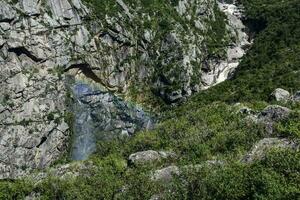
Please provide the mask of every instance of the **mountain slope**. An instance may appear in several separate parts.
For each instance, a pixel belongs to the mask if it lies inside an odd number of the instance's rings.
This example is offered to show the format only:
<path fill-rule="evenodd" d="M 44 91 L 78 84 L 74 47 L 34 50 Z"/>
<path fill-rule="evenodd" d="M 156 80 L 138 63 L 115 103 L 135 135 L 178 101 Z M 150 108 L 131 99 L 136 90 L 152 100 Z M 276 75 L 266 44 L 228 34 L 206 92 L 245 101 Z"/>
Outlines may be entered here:
<path fill-rule="evenodd" d="M 209 89 L 196 94 L 180 105 L 174 106 L 168 106 L 161 104 L 160 122 L 155 129 L 148 131 L 142 131 L 129 138 L 120 137 L 109 141 L 98 141 L 97 150 L 87 161 L 55 166 L 50 170 L 31 175 L 28 179 L 11 182 L 4 181 L 0 183 L 0 197 L 4 199 L 21 199 L 27 196 L 45 199 L 298 199 L 300 192 L 300 161 L 299 143 L 300 131 L 300 109 L 299 98 L 300 82 L 300 62 L 299 58 L 300 48 L 300 4 L 294 0 L 281 1 L 259 0 L 242 0 L 246 14 L 246 21 L 254 38 L 254 42 L 251 48 L 243 58 L 236 73 L 231 79 Z M 279 87 L 289 91 L 292 95 L 288 95 L 281 101 L 277 101 L 271 93 Z"/>

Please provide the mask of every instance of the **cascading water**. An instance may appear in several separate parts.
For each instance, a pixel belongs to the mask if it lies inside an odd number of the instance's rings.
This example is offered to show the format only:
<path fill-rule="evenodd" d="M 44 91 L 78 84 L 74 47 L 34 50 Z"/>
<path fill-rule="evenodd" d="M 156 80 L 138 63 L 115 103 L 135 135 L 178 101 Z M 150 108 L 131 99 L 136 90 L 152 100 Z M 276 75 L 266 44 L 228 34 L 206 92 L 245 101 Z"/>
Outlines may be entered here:
<path fill-rule="evenodd" d="M 75 103 L 74 110 L 75 114 L 74 133 L 74 139 L 72 155 L 72 159 L 75 160 L 84 160 L 94 151 L 96 147 L 96 143 L 94 133 L 94 124 L 91 115 L 91 110 L 89 106 L 89 105 L 84 103 L 83 100 L 84 97 L 92 92 L 88 85 L 79 83 L 74 85 L 73 90 L 74 97 L 76 101 Z"/>
<path fill-rule="evenodd" d="M 101 91 L 99 88 L 94 88 L 89 85 L 76 80 L 72 87 L 72 90 L 75 101 L 73 110 L 75 118 L 74 125 L 74 136 L 72 154 L 73 160 L 85 160 L 96 150 L 96 142 L 99 140 L 106 140 L 115 137 L 132 135 L 137 131 L 141 129 L 151 129 L 154 122 L 152 118 L 140 108 L 125 101 L 108 92 Z"/>

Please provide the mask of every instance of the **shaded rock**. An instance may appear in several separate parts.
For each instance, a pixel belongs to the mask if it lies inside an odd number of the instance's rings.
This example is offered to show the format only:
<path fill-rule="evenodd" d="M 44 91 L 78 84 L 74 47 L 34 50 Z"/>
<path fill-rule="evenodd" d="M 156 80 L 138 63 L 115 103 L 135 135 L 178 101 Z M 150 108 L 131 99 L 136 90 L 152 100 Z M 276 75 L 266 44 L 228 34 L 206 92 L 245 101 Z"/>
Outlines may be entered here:
<path fill-rule="evenodd" d="M 288 101 L 290 98 L 290 93 L 287 91 L 283 89 L 279 88 L 278 88 L 271 94 L 272 98 L 273 98 L 277 101 Z"/>
<path fill-rule="evenodd" d="M 252 119 L 256 121 L 258 123 L 264 124 L 266 132 L 271 135 L 274 131 L 274 123 L 278 122 L 282 120 L 287 119 L 289 115 L 292 111 L 289 109 L 288 108 L 276 105 L 271 105 L 267 107 L 257 116 L 252 116 Z"/>
<path fill-rule="evenodd" d="M 276 105 L 271 105 L 267 107 L 258 115 L 258 120 L 264 122 L 277 122 L 281 120 L 283 120 L 287 118 L 291 112 L 291 110 L 285 107 L 280 106 Z"/>
<path fill-rule="evenodd" d="M 299 149 L 299 145 L 287 139 L 271 138 L 264 138 L 255 144 L 251 151 L 246 155 L 244 157 L 241 161 L 241 162 L 250 163 L 254 162 L 254 161 L 263 159 L 263 158 L 267 151 L 271 149 L 272 148 L 284 148 L 295 149 L 293 150 Z"/>
<path fill-rule="evenodd" d="M 249 107 L 245 106 L 244 105 L 240 103 L 236 103 L 234 106 L 235 109 L 237 109 L 236 113 L 244 114 L 248 115 L 255 114 L 255 112 L 251 109 Z"/>
<path fill-rule="evenodd" d="M 166 182 L 166 183 L 172 180 L 175 174 L 176 175 L 180 175 L 180 171 L 178 167 L 176 166 L 171 166 L 158 170 L 156 170 L 153 174 L 151 178 L 153 181 Z"/>
<path fill-rule="evenodd" d="M 300 91 L 298 91 L 293 95 L 292 99 L 293 101 L 300 102 Z"/>
<path fill-rule="evenodd" d="M 283 120 L 287 119 L 292 111 L 288 108 L 277 105 L 269 105 L 271 106 L 267 106 L 264 110 L 257 114 L 254 112 L 250 112 L 245 119 L 246 123 L 250 125 L 253 123 L 256 123 L 262 125 L 265 129 L 266 132 L 270 135 L 272 135 L 274 132 L 274 124 Z"/>

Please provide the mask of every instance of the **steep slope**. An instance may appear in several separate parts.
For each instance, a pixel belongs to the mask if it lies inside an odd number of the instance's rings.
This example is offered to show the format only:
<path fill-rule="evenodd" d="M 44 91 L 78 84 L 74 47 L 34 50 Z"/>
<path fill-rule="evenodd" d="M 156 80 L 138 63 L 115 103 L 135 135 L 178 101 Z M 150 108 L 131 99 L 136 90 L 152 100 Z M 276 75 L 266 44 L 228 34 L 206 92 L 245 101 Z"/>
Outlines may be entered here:
<path fill-rule="evenodd" d="M 228 80 L 204 91 L 199 92 L 180 105 L 170 106 L 164 103 L 158 104 L 165 109 L 160 116 L 160 121 L 154 129 L 139 131 L 131 137 L 115 137 L 108 141 L 99 140 L 96 145 L 96 150 L 88 160 L 53 166 L 47 170 L 38 171 L 23 179 L 10 182 L 6 181 L 0 182 L 0 197 L 4 199 L 79 199 L 298 199 L 300 192 L 299 183 L 300 159 L 300 103 L 299 53 L 300 21 L 299 4 L 297 0 L 280 1 L 274 0 L 242 0 L 246 14 L 244 19 L 250 29 L 250 34 L 254 39 L 254 44 L 243 58 L 235 75 Z M 119 2 L 120 7 L 110 1 L 105 1 L 94 9 L 104 10 L 112 15 L 124 16 L 120 12 L 125 12 L 126 19 L 134 16 L 141 10 L 132 8 L 136 2 L 126 1 L 126 4 Z M 83 75 L 78 75 L 75 80 L 91 84 Z M 159 2 L 155 1 L 157 10 L 166 9 Z M 181 6 L 184 1 L 170 1 Z M 102 12 L 96 12 L 98 17 L 104 17 Z M 101 78 L 96 68 L 91 70 Z M 224 5 L 220 3 L 220 7 L 230 12 Z M 77 66 L 69 68 L 69 73 L 73 75 L 72 68 Z M 142 2 L 147 6 L 147 1 L 137 1 Z M 98 1 L 90 0 L 88 2 L 93 3 Z"/>
<path fill-rule="evenodd" d="M 238 16 L 234 15 L 233 11 L 212 0 L 167 2 L 154 1 L 150 3 L 146 1 L 105 1 L 100 4 L 96 1 L 85 1 L 84 5 L 80 0 L 48 0 L 38 1 L 32 0 L 6 1 L 2 0 L 0 12 L 0 58 L 1 82 L 0 127 L 1 131 L 0 178 L 14 178 L 26 174 L 33 169 L 47 167 L 70 149 L 83 145 L 87 146 L 85 151 L 90 152 L 91 138 L 98 137 L 96 132 L 102 132 L 101 139 L 106 135 L 131 135 L 142 128 L 147 128 L 147 114 L 133 103 L 124 103 L 113 96 L 118 95 L 144 104 L 148 103 L 147 107 L 160 106 L 164 100 L 167 104 L 181 101 L 194 92 L 207 88 L 225 80 L 235 70 L 239 59 L 246 52 L 243 48 L 248 45 L 247 36 L 243 31 L 244 27 Z M 76 90 L 85 83 L 89 89 Z M 75 91 L 83 92 L 79 98 Z M 226 15 L 220 11 L 219 6 L 225 11 Z M 231 19 L 227 23 L 226 14 Z M 85 105 L 84 109 L 75 108 Z"/>

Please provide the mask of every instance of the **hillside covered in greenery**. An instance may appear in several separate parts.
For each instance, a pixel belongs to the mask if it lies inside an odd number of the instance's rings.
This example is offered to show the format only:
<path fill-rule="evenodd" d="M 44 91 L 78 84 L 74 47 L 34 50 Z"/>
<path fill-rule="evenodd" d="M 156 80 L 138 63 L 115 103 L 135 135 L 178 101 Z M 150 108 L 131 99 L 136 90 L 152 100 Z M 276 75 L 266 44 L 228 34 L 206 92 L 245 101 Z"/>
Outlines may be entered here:
<path fill-rule="evenodd" d="M 62 178 L 55 176 L 48 177 L 39 181 L 30 178 L 23 180 L 6 180 L 0 182 L 0 199 L 23 199 L 27 196 L 34 193 L 41 199 L 195 199 L 226 199 L 230 200 L 259 199 L 273 200 L 278 199 L 295 200 L 300 198 L 300 154 L 299 150 L 300 134 L 300 106 L 299 101 L 275 101 L 270 94 L 277 88 L 282 88 L 293 94 L 300 90 L 300 5 L 299 0 L 239 0 L 245 8 L 245 20 L 254 39 L 254 43 L 242 60 L 235 74 L 231 79 L 209 89 L 193 95 L 185 102 L 175 106 L 161 104 L 159 109 L 160 123 L 152 130 L 140 132 L 131 137 L 122 137 L 107 141 L 98 141 L 97 146 L 97 151 L 86 161 L 71 164 L 70 171 L 81 171 L 81 175 L 68 178 Z M 273 122 L 270 131 L 264 124 L 251 121 L 251 116 L 263 116 L 264 111 L 268 106 L 277 104 L 290 110 L 289 117 Z M 137 164 L 128 160 L 131 154 L 148 150 L 171 152 L 175 156 L 167 156 L 146 164 Z M 266 138 L 279 140 L 293 147 L 273 146 L 266 148 L 260 157 L 249 161 L 245 161 L 248 154 Z M 170 166 L 177 167 L 172 173 L 172 178 L 160 179 L 156 181 L 151 178 L 157 169 L 163 169 Z M 144 0 L 145 6 L 152 4 Z M 102 5 L 110 4 L 107 0 Z M 106 10 L 100 5 L 99 10 Z M 82 165 L 87 166 L 82 171 Z M 67 161 L 62 159 L 62 164 Z"/>

